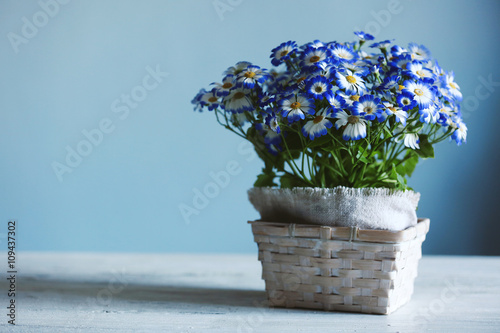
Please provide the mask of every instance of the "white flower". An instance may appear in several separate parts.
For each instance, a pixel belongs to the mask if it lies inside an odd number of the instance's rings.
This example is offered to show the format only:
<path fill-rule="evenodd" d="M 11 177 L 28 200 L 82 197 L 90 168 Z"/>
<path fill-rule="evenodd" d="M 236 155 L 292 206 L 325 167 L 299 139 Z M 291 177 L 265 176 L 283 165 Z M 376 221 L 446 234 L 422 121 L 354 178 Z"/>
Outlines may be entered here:
<path fill-rule="evenodd" d="M 345 126 L 343 133 L 343 139 L 347 141 L 351 139 L 354 140 L 358 140 L 366 137 L 366 126 L 367 120 L 357 115 L 351 115 L 347 114 L 344 110 L 340 110 L 342 111 L 337 112 L 336 117 L 338 119 L 335 124 L 335 126 L 338 130 L 341 127 Z"/>

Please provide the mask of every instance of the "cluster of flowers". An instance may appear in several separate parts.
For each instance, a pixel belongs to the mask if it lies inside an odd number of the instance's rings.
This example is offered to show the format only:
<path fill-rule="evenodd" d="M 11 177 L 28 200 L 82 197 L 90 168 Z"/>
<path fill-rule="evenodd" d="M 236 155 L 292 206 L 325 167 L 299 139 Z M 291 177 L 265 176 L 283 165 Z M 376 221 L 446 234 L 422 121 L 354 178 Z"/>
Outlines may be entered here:
<path fill-rule="evenodd" d="M 282 70 L 274 69 L 268 70 L 247 62 L 240 62 L 226 70 L 221 83 L 213 83 L 213 88 L 209 90 L 202 89 L 192 101 L 196 110 L 219 110 L 238 128 L 250 123 L 262 137 L 269 151 L 277 155 L 282 149 L 282 127 L 298 123 L 304 136 L 310 140 L 326 135 L 335 128 L 346 141 L 360 140 L 370 135 L 370 128 L 377 123 L 387 124 L 396 142 L 403 142 L 409 149 L 419 149 L 419 133 L 423 132 L 426 125 L 440 127 L 459 144 L 466 141 L 467 128 L 462 120 L 459 103 L 463 97 L 455 80 L 453 72 L 446 72 L 431 57 L 429 50 L 422 45 L 411 43 L 406 49 L 387 40 L 371 44 L 367 52 L 361 48 L 365 42 L 373 40 L 373 36 L 362 32 L 354 32 L 360 40 L 346 43 L 316 41 L 300 46 L 290 40 L 273 49 L 271 53 L 272 64 L 277 67 L 285 65 Z"/>

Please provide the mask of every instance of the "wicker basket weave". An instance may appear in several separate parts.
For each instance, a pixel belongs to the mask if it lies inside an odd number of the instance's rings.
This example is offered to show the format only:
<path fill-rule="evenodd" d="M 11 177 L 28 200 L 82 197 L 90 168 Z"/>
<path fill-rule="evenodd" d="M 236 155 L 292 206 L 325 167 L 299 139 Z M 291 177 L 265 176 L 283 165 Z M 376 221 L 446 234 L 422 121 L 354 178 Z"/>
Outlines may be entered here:
<path fill-rule="evenodd" d="M 421 245 L 429 228 L 430 219 L 419 219 L 418 225 L 401 231 L 373 230 L 364 230 L 356 228 L 320 226 L 250 221 L 255 240 L 259 249 L 259 259 L 262 263 L 263 271 L 262 277 L 265 281 L 270 305 L 280 307 L 321 309 L 329 311 L 343 311 L 382 314 L 389 314 L 410 300 L 414 281 L 417 274 L 418 261 L 421 257 Z"/>

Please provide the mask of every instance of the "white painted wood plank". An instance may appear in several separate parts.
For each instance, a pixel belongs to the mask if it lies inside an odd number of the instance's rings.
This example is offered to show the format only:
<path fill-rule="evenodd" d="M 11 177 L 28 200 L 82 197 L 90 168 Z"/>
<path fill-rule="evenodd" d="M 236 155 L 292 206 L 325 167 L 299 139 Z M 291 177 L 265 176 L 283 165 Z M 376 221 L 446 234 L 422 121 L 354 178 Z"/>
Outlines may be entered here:
<path fill-rule="evenodd" d="M 179 332 L 319 332 L 323 331 L 352 332 L 500 332 L 500 257 L 424 257 L 421 262 L 412 301 L 389 316 L 326 312 L 307 310 L 271 308 L 266 307 L 264 284 L 260 278 L 261 268 L 255 255 L 109 254 L 51 253 L 19 253 L 18 258 L 19 272 L 18 276 L 17 325 L 15 330 L 6 324 L 5 313 L 1 314 L 0 331 L 35 332 L 147 332 L 156 331 Z M 6 312 L 6 281 L 2 278 L 0 306 Z M 6 270 L 2 262 L 2 272 Z"/>

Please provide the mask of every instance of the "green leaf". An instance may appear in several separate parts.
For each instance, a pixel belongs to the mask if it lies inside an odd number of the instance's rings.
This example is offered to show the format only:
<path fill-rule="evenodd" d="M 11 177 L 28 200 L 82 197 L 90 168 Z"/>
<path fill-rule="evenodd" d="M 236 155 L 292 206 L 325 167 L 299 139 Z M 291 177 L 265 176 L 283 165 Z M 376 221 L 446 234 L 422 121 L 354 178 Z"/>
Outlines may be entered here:
<path fill-rule="evenodd" d="M 270 172 L 272 173 L 263 173 L 259 175 L 258 175 L 257 179 L 254 184 L 254 187 L 269 187 L 276 186 L 278 185 L 274 183 L 274 179 L 276 176 L 274 172 Z"/>
<path fill-rule="evenodd" d="M 414 171 L 419 160 L 419 156 L 418 155 L 413 153 L 414 152 L 408 152 L 411 153 L 413 156 L 404 162 L 405 170 L 405 174 L 411 177 L 413 172 Z"/>
<path fill-rule="evenodd" d="M 414 151 L 421 157 L 426 158 L 434 158 L 434 150 L 432 145 L 428 140 L 428 135 L 419 135 L 419 140 L 420 138 L 419 146 L 421 148 Z"/>
<path fill-rule="evenodd" d="M 304 183 L 301 179 L 293 175 L 286 173 L 280 177 L 280 184 L 281 188 L 285 188 L 302 187 L 307 187 L 308 185 Z"/>

